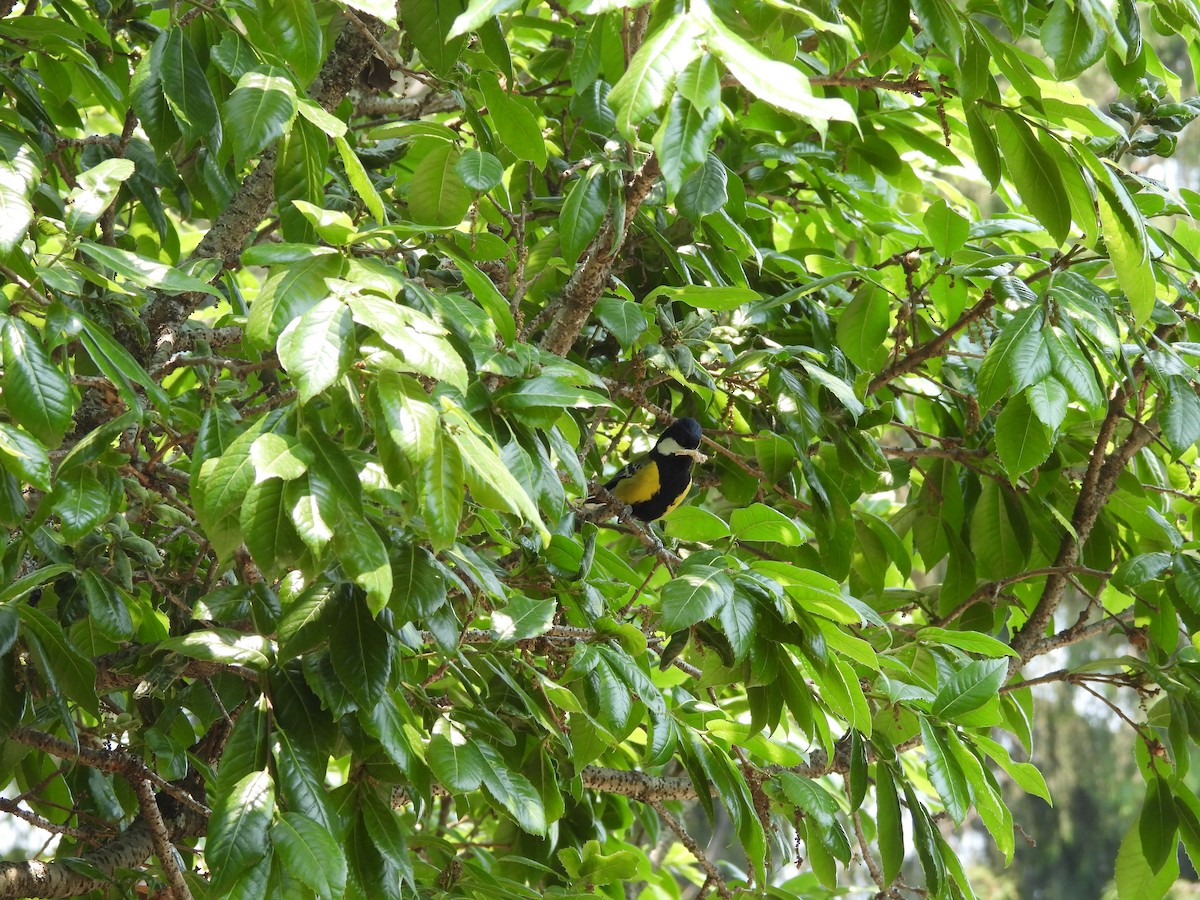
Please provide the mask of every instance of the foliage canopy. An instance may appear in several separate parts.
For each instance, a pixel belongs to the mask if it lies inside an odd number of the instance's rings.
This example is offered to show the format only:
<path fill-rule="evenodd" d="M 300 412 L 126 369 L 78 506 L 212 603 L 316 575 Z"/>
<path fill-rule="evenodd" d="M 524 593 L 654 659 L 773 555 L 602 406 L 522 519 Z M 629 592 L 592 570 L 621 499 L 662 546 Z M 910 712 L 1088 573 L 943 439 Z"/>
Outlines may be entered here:
<path fill-rule="evenodd" d="M 1200 730 L 1200 559 L 1195 506 L 1200 194 L 1165 186 L 1179 135 L 1200 110 L 1181 74 L 1200 53 L 1200 7 L 1192 0 L 725 2 L 404 0 L 271 0 L 6 2 L 0 22 L 0 253 L 3 371 L 0 417 L 0 779 L 22 792 L 0 808 L 60 836 L 53 863 L 0 865 L 0 896 L 122 895 L 140 880 L 182 896 L 258 896 L 677 897 L 688 880 L 720 895 L 831 896 L 853 882 L 889 895 L 974 896 L 944 828 L 977 816 L 1009 859 L 1015 833 L 1002 782 L 1049 800 L 1030 728 L 1038 684 L 1057 680 L 1105 699 L 1133 731 L 1146 800 L 1115 861 L 1120 896 L 1160 897 L 1178 874 L 1177 842 L 1200 861 L 1200 803 L 1188 783 L 1189 746 Z M 602 527 L 578 521 L 572 502 L 683 414 L 708 429 L 697 493 L 656 532 L 625 514 Z M 1072 81 L 1105 70 L 1123 97 L 1099 108 Z M 1120 645 L 1070 669 L 1041 663 L 1068 645 Z M 732 835 L 710 855 L 692 833 Z"/>

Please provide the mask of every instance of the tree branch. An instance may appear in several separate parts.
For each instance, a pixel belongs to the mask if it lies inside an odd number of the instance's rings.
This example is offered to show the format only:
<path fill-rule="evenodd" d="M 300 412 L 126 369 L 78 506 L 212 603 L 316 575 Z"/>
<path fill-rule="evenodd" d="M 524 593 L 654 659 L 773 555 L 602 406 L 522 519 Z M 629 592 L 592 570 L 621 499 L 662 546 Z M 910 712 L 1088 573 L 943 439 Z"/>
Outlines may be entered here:
<path fill-rule="evenodd" d="M 720 872 L 678 820 L 665 808 L 660 800 L 651 800 L 650 804 L 671 830 L 695 858 L 716 888 L 719 895 L 726 900 L 732 900 L 732 895 Z"/>
<path fill-rule="evenodd" d="M 130 779 L 140 778 L 149 781 L 196 814 L 206 818 L 211 811 L 177 786 L 166 781 L 146 766 L 141 759 L 120 749 L 101 750 L 75 745 L 49 734 L 25 727 L 18 727 L 9 735 L 9 739 L 44 752 L 61 759 L 80 763 L 100 771 L 120 774 Z"/>
<path fill-rule="evenodd" d="M 247 238 L 265 217 L 274 200 L 275 147 L 271 147 L 261 155 L 258 165 L 242 182 L 228 205 L 215 220 L 188 259 L 218 258 L 228 267 L 237 259 Z M 375 51 L 363 30 L 348 24 L 342 30 L 320 73 L 309 90 L 309 96 L 327 110 L 332 111 L 351 90 L 358 75 Z M 203 302 L 207 295 L 200 293 L 177 295 L 158 294 L 148 307 L 145 317 L 151 337 L 150 344 L 143 353 L 141 363 L 147 364 L 151 356 L 163 360 L 174 351 L 175 332 Z M 377 35 L 384 31 L 383 22 L 364 16 L 367 31 Z"/>
<path fill-rule="evenodd" d="M 174 900 L 194 900 L 177 863 L 176 853 L 171 841 L 169 830 L 162 816 L 149 781 L 131 776 L 128 780 L 137 796 L 143 819 L 147 827 L 152 845 L 170 885 Z"/>
<path fill-rule="evenodd" d="M 565 287 L 558 313 L 541 342 L 542 348 L 560 356 L 566 356 L 585 325 L 602 292 L 635 214 L 648 195 L 660 173 L 657 159 L 652 155 L 632 177 L 626 187 L 624 218 L 626 226 L 619 237 L 611 217 L 605 220 L 597 234 L 585 249 L 578 266 Z"/>
<path fill-rule="evenodd" d="M 145 821 L 140 818 L 123 833 L 113 841 L 83 855 L 82 860 L 98 869 L 109 877 L 97 878 L 82 874 L 65 863 L 33 860 L 0 863 L 0 898 L 34 898 L 73 896 L 95 890 L 112 888 L 110 877 L 122 869 L 139 869 L 154 851 L 154 842 Z M 163 819 L 170 841 L 179 841 L 199 837 L 205 833 L 206 819 L 181 807 L 177 813 Z"/>

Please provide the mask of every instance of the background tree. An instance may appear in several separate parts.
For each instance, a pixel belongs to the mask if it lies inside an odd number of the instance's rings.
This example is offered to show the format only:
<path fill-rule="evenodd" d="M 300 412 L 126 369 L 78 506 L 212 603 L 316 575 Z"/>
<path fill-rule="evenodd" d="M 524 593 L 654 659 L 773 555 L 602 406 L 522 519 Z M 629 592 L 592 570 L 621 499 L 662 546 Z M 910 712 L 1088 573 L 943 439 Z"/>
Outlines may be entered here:
<path fill-rule="evenodd" d="M 1177 844 L 1200 853 L 1200 807 L 1187 772 L 1200 721 L 1200 574 L 1196 522 L 1198 194 L 1157 180 L 1198 107 L 1181 72 L 1200 52 L 1200 8 L 1191 0 L 753 2 L 420 0 L 349 2 L 221 0 L 197 4 L 12 0 L 0 5 L 2 337 L 0 672 L 0 779 L 20 793 L 0 809 L 58 837 L 52 858 L 0 865 L 0 896 L 124 895 L 136 889 L 190 896 L 827 896 L 864 883 L 883 896 L 973 897 L 952 832 L 979 820 L 1006 862 L 1016 851 L 1011 786 L 1048 801 L 1032 728 L 1040 687 L 1054 681 L 1119 719 L 1143 783 L 1112 867 L 1119 897 L 1161 897 L 1178 874 Z M 624 512 L 604 527 L 578 522 L 571 503 L 681 414 L 707 428 L 698 495 L 667 519 L 665 539 Z M 1071 82 L 1086 71 L 1108 73 L 1124 99 L 1098 109 Z M 1142 31 L 1179 36 L 1164 66 Z M 1077 751 L 1046 763 L 1095 767 Z"/>

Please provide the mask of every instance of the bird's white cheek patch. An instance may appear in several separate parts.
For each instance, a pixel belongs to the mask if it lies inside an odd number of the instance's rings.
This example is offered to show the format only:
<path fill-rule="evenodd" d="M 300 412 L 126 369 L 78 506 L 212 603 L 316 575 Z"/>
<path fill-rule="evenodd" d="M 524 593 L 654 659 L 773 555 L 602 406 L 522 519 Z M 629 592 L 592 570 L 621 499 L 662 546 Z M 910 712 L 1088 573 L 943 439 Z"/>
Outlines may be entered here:
<path fill-rule="evenodd" d="M 697 449 L 691 449 L 682 447 L 674 438 L 666 438 L 657 443 L 656 450 L 660 453 L 666 455 L 686 456 L 691 458 L 695 463 L 702 463 L 706 461 L 708 457 Z"/>

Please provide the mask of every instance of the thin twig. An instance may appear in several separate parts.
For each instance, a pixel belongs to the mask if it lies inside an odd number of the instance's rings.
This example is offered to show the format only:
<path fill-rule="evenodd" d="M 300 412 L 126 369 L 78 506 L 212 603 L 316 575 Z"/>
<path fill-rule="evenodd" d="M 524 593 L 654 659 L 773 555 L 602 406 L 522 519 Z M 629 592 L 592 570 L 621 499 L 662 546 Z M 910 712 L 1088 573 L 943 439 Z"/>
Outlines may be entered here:
<path fill-rule="evenodd" d="M 725 900 L 732 900 L 732 895 L 720 872 L 678 820 L 668 811 L 660 800 L 654 799 L 648 802 L 685 847 L 695 858 L 707 875 L 715 884 L 718 894 Z"/>
<path fill-rule="evenodd" d="M 176 858 L 176 852 L 171 842 L 168 829 L 163 819 L 149 781 L 136 777 L 127 777 L 137 797 L 142 816 L 148 826 L 153 846 L 169 883 L 174 900 L 193 900 L 192 895 L 184 879 Z"/>

